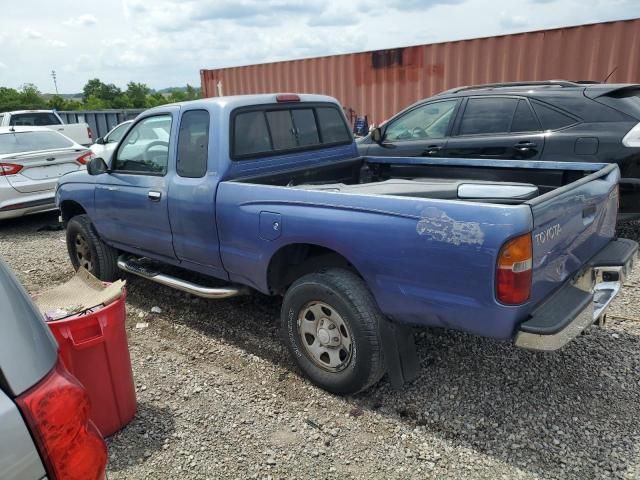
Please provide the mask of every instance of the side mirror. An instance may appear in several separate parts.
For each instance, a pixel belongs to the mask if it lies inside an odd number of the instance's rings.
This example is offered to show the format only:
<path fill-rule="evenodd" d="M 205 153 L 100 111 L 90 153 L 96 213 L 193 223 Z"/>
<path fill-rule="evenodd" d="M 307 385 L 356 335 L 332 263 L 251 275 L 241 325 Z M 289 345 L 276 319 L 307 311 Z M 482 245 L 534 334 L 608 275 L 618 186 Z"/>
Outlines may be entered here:
<path fill-rule="evenodd" d="M 87 172 L 91 175 L 97 175 L 108 172 L 108 167 L 104 159 L 100 157 L 96 157 L 91 160 L 87 166 Z"/>
<path fill-rule="evenodd" d="M 376 127 L 372 129 L 371 133 L 371 137 L 374 142 L 380 144 L 383 140 L 383 136 L 382 131 L 380 127 Z"/>
<path fill-rule="evenodd" d="M 102 145 L 106 143 L 103 137 L 98 137 L 95 141 L 96 144 Z"/>

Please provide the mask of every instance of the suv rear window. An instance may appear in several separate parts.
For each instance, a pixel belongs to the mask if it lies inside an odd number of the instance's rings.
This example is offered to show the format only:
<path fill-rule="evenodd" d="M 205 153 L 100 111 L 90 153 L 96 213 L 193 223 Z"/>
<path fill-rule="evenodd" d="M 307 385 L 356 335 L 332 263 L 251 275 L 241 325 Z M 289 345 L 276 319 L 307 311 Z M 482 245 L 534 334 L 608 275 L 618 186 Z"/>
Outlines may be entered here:
<path fill-rule="evenodd" d="M 10 126 L 41 126 L 56 125 L 61 124 L 59 120 L 53 113 L 43 112 L 32 112 L 28 113 L 15 114 L 10 117 Z"/>
<path fill-rule="evenodd" d="M 633 117 L 640 120 L 640 88 L 624 88 L 603 96 L 597 97 L 597 101 Z"/>
<path fill-rule="evenodd" d="M 321 148 L 325 146 L 351 143 L 353 139 L 344 119 L 343 115 L 337 107 L 329 105 L 305 104 L 293 106 L 267 105 L 261 108 L 243 109 L 232 115 L 232 149 L 231 156 L 235 159 L 245 159 L 268 155 L 272 155 L 313 148 Z"/>

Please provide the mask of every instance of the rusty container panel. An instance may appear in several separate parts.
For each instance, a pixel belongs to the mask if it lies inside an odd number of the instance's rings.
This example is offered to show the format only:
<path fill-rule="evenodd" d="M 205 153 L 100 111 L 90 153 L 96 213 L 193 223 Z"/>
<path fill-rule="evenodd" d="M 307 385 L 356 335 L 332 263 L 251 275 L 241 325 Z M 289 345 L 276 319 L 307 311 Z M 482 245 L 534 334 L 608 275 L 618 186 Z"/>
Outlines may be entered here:
<path fill-rule="evenodd" d="M 640 83 L 640 19 L 635 19 L 524 33 L 383 50 L 201 71 L 202 94 L 207 97 L 218 96 L 218 84 L 223 95 L 281 92 L 316 93 L 334 96 L 341 102 L 349 117 L 368 115 L 369 123 L 380 123 L 412 103 L 447 89 L 464 85 L 509 81 L 560 79 L 602 81 L 609 75 L 609 83 Z"/>

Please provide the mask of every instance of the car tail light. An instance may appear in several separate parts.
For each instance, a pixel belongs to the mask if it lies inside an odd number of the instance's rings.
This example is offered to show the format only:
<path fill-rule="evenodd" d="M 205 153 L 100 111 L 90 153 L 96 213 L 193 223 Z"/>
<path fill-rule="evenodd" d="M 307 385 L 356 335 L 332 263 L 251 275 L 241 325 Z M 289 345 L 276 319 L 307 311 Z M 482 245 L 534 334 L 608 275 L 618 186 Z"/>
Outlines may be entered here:
<path fill-rule="evenodd" d="M 629 147 L 640 147 L 640 123 L 638 123 L 624 136 L 622 142 L 624 146 Z"/>
<path fill-rule="evenodd" d="M 87 127 L 87 132 L 89 140 L 92 141 L 93 139 L 93 135 L 92 131 L 90 127 Z"/>
<path fill-rule="evenodd" d="M 107 460 L 107 451 L 105 442 L 95 426 L 89 419 L 89 398 L 83 386 L 65 369 L 60 360 L 42 381 L 17 398 L 16 401 L 32 433 L 46 468 L 49 480 L 83 480 L 104 479 Z"/>
<path fill-rule="evenodd" d="M 531 234 L 529 233 L 512 239 L 504 244 L 499 253 L 497 264 L 496 294 L 498 301 L 505 304 L 514 305 L 523 303 L 529 299 L 531 291 L 532 275 L 532 245 Z"/>
<path fill-rule="evenodd" d="M 280 94 L 276 96 L 276 101 L 280 103 L 287 102 L 298 102 L 300 101 L 300 97 L 296 94 Z"/>
<path fill-rule="evenodd" d="M 22 170 L 23 166 L 21 165 L 9 163 L 0 163 L 0 176 L 3 176 L 14 175 L 18 173 Z"/>
<path fill-rule="evenodd" d="M 94 152 L 89 151 L 77 158 L 76 161 L 82 165 L 86 165 L 96 156 L 92 153 Z"/>

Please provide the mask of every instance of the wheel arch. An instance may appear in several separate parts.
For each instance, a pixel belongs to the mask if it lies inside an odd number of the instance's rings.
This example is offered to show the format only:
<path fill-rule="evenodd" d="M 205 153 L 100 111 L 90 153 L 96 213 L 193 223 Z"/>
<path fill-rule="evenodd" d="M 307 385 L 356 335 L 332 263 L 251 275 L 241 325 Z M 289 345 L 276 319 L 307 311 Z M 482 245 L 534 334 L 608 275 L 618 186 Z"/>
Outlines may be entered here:
<path fill-rule="evenodd" d="M 296 280 L 306 274 L 325 270 L 331 268 L 343 268 L 354 272 L 366 282 L 363 275 L 348 257 L 335 249 L 312 243 L 292 243 L 280 247 L 271 257 L 267 269 L 267 289 L 273 294 L 282 294 Z"/>
<path fill-rule="evenodd" d="M 73 200 L 65 200 L 60 203 L 60 207 L 61 217 L 64 224 L 68 223 L 68 221 L 75 216 L 87 213 L 85 208 L 79 203 Z"/>

